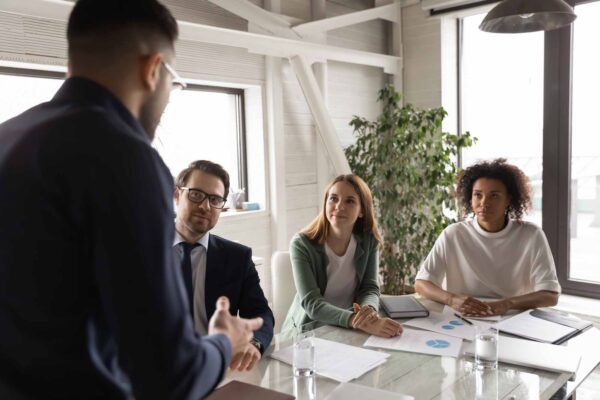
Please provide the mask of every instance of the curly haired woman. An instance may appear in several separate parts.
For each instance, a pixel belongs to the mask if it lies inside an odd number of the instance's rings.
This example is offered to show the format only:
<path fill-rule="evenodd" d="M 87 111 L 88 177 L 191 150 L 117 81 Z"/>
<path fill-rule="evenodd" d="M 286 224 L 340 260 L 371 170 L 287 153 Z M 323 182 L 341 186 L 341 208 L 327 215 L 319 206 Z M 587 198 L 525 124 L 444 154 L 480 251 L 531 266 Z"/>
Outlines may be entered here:
<path fill-rule="evenodd" d="M 416 290 L 420 295 L 445 304 L 466 315 L 477 316 L 501 315 L 512 309 L 519 310 L 556 305 L 561 289 L 557 277 L 553 258 L 545 235 L 539 227 L 521 219 L 531 205 L 529 180 L 520 169 L 502 159 L 478 163 L 465 169 L 457 178 L 457 194 L 465 215 L 473 214 L 473 218 L 450 225 L 442 233 L 417 273 Z M 476 298 L 493 298 L 499 300 L 485 301 Z M 445 277 L 446 289 L 441 288 Z"/>

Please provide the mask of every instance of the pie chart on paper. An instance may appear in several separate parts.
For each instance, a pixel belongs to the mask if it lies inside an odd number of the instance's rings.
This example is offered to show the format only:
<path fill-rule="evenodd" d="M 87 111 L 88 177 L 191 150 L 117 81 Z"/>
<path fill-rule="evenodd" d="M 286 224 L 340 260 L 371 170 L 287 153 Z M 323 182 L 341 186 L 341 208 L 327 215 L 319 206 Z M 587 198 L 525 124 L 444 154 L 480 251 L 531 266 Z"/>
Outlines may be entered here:
<path fill-rule="evenodd" d="M 428 347 L 439 349 L 447 348 L 451 345 L 450 344 L 448 341 L 440 339 L 436 339 L 432 340 L 428 340 L 426 343 Z"/>

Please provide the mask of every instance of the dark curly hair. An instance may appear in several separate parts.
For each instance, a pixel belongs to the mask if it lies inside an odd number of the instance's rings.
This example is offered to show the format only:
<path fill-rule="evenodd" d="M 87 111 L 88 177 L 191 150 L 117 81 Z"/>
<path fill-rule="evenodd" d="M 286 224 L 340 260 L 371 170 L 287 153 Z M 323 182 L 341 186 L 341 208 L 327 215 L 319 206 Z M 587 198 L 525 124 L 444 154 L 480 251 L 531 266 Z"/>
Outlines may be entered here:
<path fill-rule="evenodd" d="M 473 212 L 471 204 L 473 186 L 476 181 L 481 178 L 497 179 L 505 185 L 509 197 L 508 216 L 513 219 L 520 221 L 524 213 L 526 213 L 531 206 L 531 189 L 528 178 L 521 169 L 515 166 L 507 163 L 505 158 L 499 158 L 491 161 L 483 161 L 475 164 L 460 172 L 456 180 L 457 190 L 456 194 L 458 198 L 465 216 Z"/>

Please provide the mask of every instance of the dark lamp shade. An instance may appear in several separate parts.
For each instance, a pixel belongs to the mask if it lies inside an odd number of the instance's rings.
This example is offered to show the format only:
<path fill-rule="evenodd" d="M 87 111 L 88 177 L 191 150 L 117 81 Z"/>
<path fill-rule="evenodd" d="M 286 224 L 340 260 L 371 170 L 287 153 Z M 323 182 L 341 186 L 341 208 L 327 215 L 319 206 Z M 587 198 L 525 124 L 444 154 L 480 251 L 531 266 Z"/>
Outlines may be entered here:
<path fill-rule="evenodd" d="M 479 27 L 481 31 L 500 33 L 521 33 L 539 31 L 544 31 L 556 29 L 572 23 L 576 18 L 573 8 L 563 0 L 503 0 L 488 13 Z"/>

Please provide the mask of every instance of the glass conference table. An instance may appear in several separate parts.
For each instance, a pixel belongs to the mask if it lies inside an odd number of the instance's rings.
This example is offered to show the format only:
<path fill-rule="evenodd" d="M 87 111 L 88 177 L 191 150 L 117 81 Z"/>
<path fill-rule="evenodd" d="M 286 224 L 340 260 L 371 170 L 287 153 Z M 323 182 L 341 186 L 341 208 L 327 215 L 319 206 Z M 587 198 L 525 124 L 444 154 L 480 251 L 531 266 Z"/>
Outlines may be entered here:
<path fill-rule="evenodd" d="M 568 373 L 560 373 L 501 363 L 496 371 L 474 371 L 472 357 L 463 355 L 459 358 L 447 357 L 380 349 L 391 355 L 385 363 L 371 370 L 351 383 L 368 386 L 412 396 L 416 399 L 513 399 L 544 399 L 561 400 L 569 398 L 577 387 L 600 362 L 600 332 L 596 328 L 592 328 L 570 340 L 567 346 L 577 349 L 583 356 L 578 370 L 574 377 Z M 324 377 L 306 378 L 293 378 L 291 366 L 269 357 L 268 354 L 274 350 L 291 345 L 290 338 L 280 334 L 276 335 L 271 346 L 255 368 L 248 372 L 229 371 L 223 383 L 233 380 L 238 380 L 294 395 L 299 399 L 308 399 L 306 385 L 315 385 L 316 399 L 325 399 L 330 392 L 341 383 Z M 314 330 L 316 337 L 360 347 L 370 335 L 361 332 L 329 326 L 323 326 Z"/>

